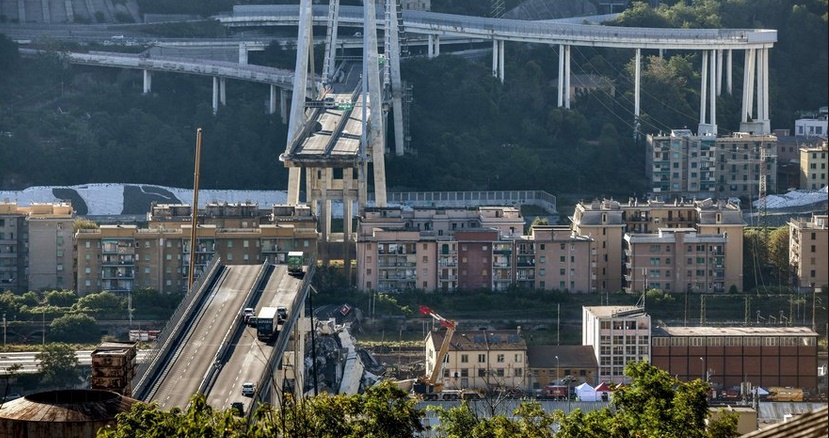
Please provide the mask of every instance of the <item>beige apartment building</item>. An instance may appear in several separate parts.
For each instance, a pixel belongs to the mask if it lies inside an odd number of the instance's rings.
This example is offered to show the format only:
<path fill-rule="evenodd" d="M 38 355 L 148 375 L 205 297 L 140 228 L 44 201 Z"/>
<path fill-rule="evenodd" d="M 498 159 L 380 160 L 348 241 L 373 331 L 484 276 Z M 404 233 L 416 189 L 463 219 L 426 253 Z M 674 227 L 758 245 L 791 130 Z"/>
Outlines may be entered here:
<path fill-rule="evenodd" d="M 640 292 L 650 289 L 659 289 L 669 293 L 685 291 L 713 293 L 726 291 L 731 285 L 726 282 L 726 270 L 728 255 L 726 249 L 727 237 L 720 234 L 698 234 L 694 228 L 660 228 L 656 234 L 625 234 L 625 291 L 630 292 Z"/>
<path fill-rule="evenodd" d="M 789 222 L 789 261 L 793 276 L 793 285 L 803 292 L 813 292 L 815 287 L 826 287 L 829 283 L 829 255 L 829 234 L 827 230 L 827 223 L 829 215 L 813 215 L 809 221 L 794 219 Z"/>
<path fill-rule="evenodd" d="M 582 345 L 591 346 L 599 366 L 596 382 L 630 383 L 628 378 L 624 374 L 624 367 L 629 362 L 650 361 L 651 341 L 651 319 L 642 306 L 594 306 L 592 307 L 583 307 L 582 336 Z"/>
<path fill-rule="evenodd" d="M 73 270 L 73 230 L 75 215 L 69 203 L 35 204 L 25 207 L 10 202 L 0 202 L 0 291 L 9 290 L 20 292 L 35 290 L 72 289 L 74 285 Z"/>
<path fill-rule="evenodd" d="M 428 291 L 443 291 L 483 289 L 505 291 L 512 287 L 567 290 L 575 292 L 589 292 L 593 267 L 591 259 L 591 238 L 579 236 L 567 227 L 542 225 L 533 227 L 529 235 L 523 235 L 524 222 L 518 210 L 512 207 L 446 208 L 416 208 L 386 207 L 366 209 L 360 219 L 357 243 L 357 283 L 359 289 L 389 292 L 416 289 Z"/>
<path fill-rule="evenodd" d="M 825 139 L 821 146 L 800 148 L 800 189 L 818 190 L 827 186 L 829 170 L 827 170 L 827 163 L 829 163 L 829 148 Z"/>
<path fill-rule="evenodd" d="M 733 284 L 742 291 L 743 230 L 746 225 L 742 218 L 742 212 L 737 204 L 725 201 L 675 199 L 672 203 L 654 199 L 642 201 L 631 197 L 625 204 L 614 200 L 593 201 L 589 204 L 579 203 L 572 218 L 572 229 L 578 235 L 587 236 L 593 240 L 591 265 L 595 262 L 593 287 L 602 292 L 620 290 L 626 287 L 625 276 L 629 275 L 626 256 L 623 252 L 623 241 L 626 235 L 651 234 L 662 228 L 693 228 L 700 234 L 717 234 L 727 238 L 724 249 L 730 255 L 726 261 L 725 279 L 726 289 Z"/>
<path fill-rule="evenodd" d="M 499 243 L 502 239 L 511 243 L 522 235 L 524 222 L 517 208 L 509 207 L 445 208 L 428 207 L 422 208 L 383 207 L 373 207 L 364 209 L 359 219 L 356 248 L 357 258 L 357 285 L 361 290 L 398 291 L 410 289 L 437 290 L 455 290 L 461 288 L 493 287 L 493 250 L 493 243 Z M 499 256 L 497 264 L 503 264 L 503 258 Z"/>
<path fill-rule="evenodd" d="M 448 352 L 438 376 L 446 389 L 509 390 L 515 389 L 525 391 L 529 389 L 527 383 L 527 345 L 519 332 L 502 330 L 473 330 L 475 331 L 455 332 L 450 342 Z M 445 337 L 445 329 L 429 331 L 425 340 L 425 363 L 427 375 L 434 369 L 440 347 Z"/>
<path fill-rule="evenodd" d="M 678 129 L 666 134 L 648 135 L 646 149 L 646 173 L 654 194 L 704 198 L 748 197 L 757 198 L 761 184 L 765 184 L 767 193 L 775 193 L 777 185 L 777 138 L 772 135 L 759 135 L 737 132 L 730 136 L 694 135 L 689 129 Z"/>
<path fill-rule="evenodd" d="M 530 235 L 522 243 L 533 246 L 535 265 L 533 287 L 537 289 L 556 289 L 564 291 L 584 293 L 594 290 L 592 286 L 596 276 L 595 272 L 596 262 L 594 258 L 594 243 L 592 238 L 577 234 L 567 226 L 551 225 L 534 225 L 530 231 Z"/>
<path fill-rule="evenodd" d="M 622 287 L 622 241 L 626 225 L 623 220 L 621 205 L 618 201 L 608 200 L 601 201 L 595 200 L 589 204 L 581 203 L 576 205 L 574 214 L 571 218 L 572 228 L 576 234 L 586 236 L 594 241 L 591 250 L 591 264 L 594 270 L 590 291 L 619 291 Z"/>
<path fill-rule="evenodd" d="M 175 215 L 166 218 L 164 211 L 176 212 L 189 214 L 189 206 L 158 206 L 160 210 L 153 209 L 153 219 L 149 228 L 140 228 L 134 225 L 103 225 L 94 229 L 79 229 L 75 236 L 77 251 L 77 291 L 81 295 L 102 291 L 128 291 L 138 288 L 150 288 L 165 292 L 176 292 L 186 289 L 189 277 L 191 250 L 196 251 L 193 258 L 196 272 L 200 271 L 215 257 L 220 257 L 226 264 L 260 264 L 268 260 L 275 263 L 284 262 L 287 251 L 301 251 L 312 254 L 316 252 L 317 235 L 313 218 L 307 208 L 299 207 L 273 206 L 270 216 L 257 214 L 244 224 L 234 215 L 223 217 L 200 213 L 195 246 L 191 245 L 191 222 L 171 220 Z M 260 223 L 259 216 L 267 216 L 270 223 Z M 251 208 L 232 210 L 254 212 Z M 237 228 L 220 225 L 247 225 Z"/>

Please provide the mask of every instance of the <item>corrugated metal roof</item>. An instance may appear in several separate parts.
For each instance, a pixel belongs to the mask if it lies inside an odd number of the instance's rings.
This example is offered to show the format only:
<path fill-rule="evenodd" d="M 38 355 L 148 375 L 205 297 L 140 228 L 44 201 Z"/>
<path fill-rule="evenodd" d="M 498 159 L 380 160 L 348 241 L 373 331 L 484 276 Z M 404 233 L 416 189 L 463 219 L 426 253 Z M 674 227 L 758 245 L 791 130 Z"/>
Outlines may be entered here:
<path fill-rule="evenodd" d="M 798 416 L 791 420 L 776 424 L 741 436 L 741 438 L 769 438 L 776 437 L 799 438 L 824 438 L 829 436 L 829 407 L 825 406 L 816 410 Z"/>
<path fill-rule="evenodd" d="M 59 390 L 32 394 L 3 404 L 0 410 L 0 421 L 11 420 L 37 422 L 87 422 L 110 421 L 119 413 L 127 411 L 136 400 L 111 391 L 88 390 Z"/>

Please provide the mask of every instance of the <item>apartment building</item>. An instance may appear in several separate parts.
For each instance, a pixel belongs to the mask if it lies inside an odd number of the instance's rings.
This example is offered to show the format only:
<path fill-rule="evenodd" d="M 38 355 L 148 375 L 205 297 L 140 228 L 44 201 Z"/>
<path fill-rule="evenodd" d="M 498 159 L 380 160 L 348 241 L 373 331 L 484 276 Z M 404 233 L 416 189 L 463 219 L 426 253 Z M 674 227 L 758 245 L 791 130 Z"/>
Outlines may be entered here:
<path fill-rule="evenodd" d="M 594 242 L 591 237 L 580 235 L 572 230 L 568 226 L 550 225 L 535 225 L 530 230 L 530 234 L 525 241 L 521 241 L 521 245 L 530 245 L 534 253 L 534 261 L 535 265 L 533 287 L 537 289 L 555 289 L 572 292 L 583 293 L 594 291 L 593 283 L 596 279 L 595 269 L 596 267 Z M 520 285 L 522 278 L 520 270 L 518 280 Z M 521 257 L 521 246 L 519 246 L 519 257 Z"/>
<path fill-rule="evenodd" d="M 491 391 L 498 390 L 527 390 L 527 345 L 519 331 L 493 330 L 456 331 L 450 342 L 448 352 L 439 374 L 439 379 L 447 389 L 474 389 Z M 428 374 L 435 368 L 438 353 L 445 337 L 445 330 L 428 332 L 425 341 L 425 366 Z"/>
<path fill-rule="evenodd" d="M 726 283 L 726 251 L 727 237 L 720 234 L 698 234 L 694 228 L 660 228 L 657 233 L 645 234 L 625 234 L 625 288 L 627 292 L 645 291 L 652 288 L 668 292 L 687 291 L 712 293 L 726 291 L 731 285 Z"/>
<path fill-rule="evenodd" d="M 228 217 L 199 214 L 200 221 L 207 222 L 198 226 L 195 245 L 191 245 L 192 225 L 188 222 L 173 220 L 174 215 L 167 217 L 164 212 L 178 212 L 182 217 L 189 213 L 189 206 L 158 206 L 148 228 L 140 228 L 135 225 L 103 225 L 93 229 L 79 229 L 75 236 L 77 251 L 77 291 L 81 295 L 107 290 L 124 292 L 139 288 L 151 288 L 164 292 L 182 291 L 187 287 L 190 269 L 191 251 L 195 251 L 193 258 L 194 272 L 199 272 L 215 257 L 219 257 L 227 264 L 260 264 L 266 261 L 284 263 L 287 253 L 294 250 L 315 253 L 317 236 L 314 219 L 306 207 L 274 206 L 268 218 L 269 223 L 260 223 L 258 212 L 246 224 L 233 214 Z M 230 228 L 221 225 L 247 225 L 242 228 Z M 254 210 L 244 208 L 228 210 L 234 212 Z"/>
<path fill-rule="evenodd" d="M 660 228 L 692 228 L 700 235 L 721 235 L 727 238 L 723 248 L 729 255 L 724 261 L 726 289 L 733 285 L 742 290 L 743 231 L 745 224 L 738 204 L 726 201 L 676 199 L 670 203 L 657 199 L 650 199 L 644 202 L 631 197 L 626 204 L 612 200 L 594 201 L 589 204 L 579 202 L 571 219 L 573 231 L 578 235 L 584 235 L 594 240 L 591 250 L 593 272 L 595 279 L 592 286 L 601 291 L 617 291 L 627 287 L 628 281 L 625 277 L 630 275 L 629 261 L 623 251 L 625 236 L 629 235 L 657 233 Z"/>
<path fill-rule="evenodd" d="M 767 388 L 772 386 L 791 387 L 813 390 L 817 388 L 817 333 L 805 327 L 778 327 L 756 326 L 752 327 L 658 327 L 653 330 L 651 356 L 652 364 L 683 380 L 703 379 L 712 383 L 715 388 L 729 389 L 744 382 Z"/>
<path fill-rule="evenodd" d="M 818 190 L 827 186 L 829 170 L 827 170 L 827 163 L 829 163 L 829 147 L 827 142 L 823 141 L 819 146 L 800 148 L 800 189 Z"/>
<path fill-rule="evenodd" d="M 592 239 L 591 256 L 590 262 L 595 276 L 591 276 L 591 291 L 617 291 L 622 289 L 622 247 L 621 243 L 626 225 L 623 220 L 622 211 L 620 203 L 612 200 L 593 201 L 589 204 L 585 203 L 578 203 L 571 218 L 573 231 L 578 235 L 582 235 Z"/>
<path fill-rule="evenodd" d="M 777 138 L 772 135 L 757 135 L 745 133 L 736 133 L 727 137 L 716 137 L 712 135 L 695 136 L 689 129 L 677 129 L 668 134 L 647 135 L 646 156 L 646 172 L 653 193 L 680 197 L 715 198 L 740 197 L 757 198 L 761 185 L 765 185 L 767 194 L 776 191 L 777 165 Z"/>
<path fill-rule="evenodd" d="M 396 291 L 415 289 L 434 291 L 472 290 L 481 288 L 502 291 L 514 287 L 567 290 L 577 292 L 591 292 L 592 271 L 591 250 L 592 239 L 579 235 L 565 226 L 536 225 L 528 235 L 522 235 L 524 222 L 518 210 L 512 207 L 445 208 L 419 208 L 385 207 L 366 209 L 360 218 L 357 245 L 357 287 L 363 290 Z"/>
<path fill-rule="evenodd" d="M 72 236 L 75 216 L 71 205 L 67 203 L 35 204 L 25 207 L 10 202 L 0 202 L 0 291 L 9 290 L 20 292 L 32 290 L 72 289 L 74 285 L 73 272 L 73 263 L 74 257 Z"/>
<path fill-rule="evenodd" d="M 795 134 L 810 137 L 827 137 L 829 134 L 829 118 L 827 118 L 826 107 L 824 107 L 820 110 L 821 114 L 814 118 L 804 118 L 795 120 Z"/>
<path fill-rule="evenodd" d="M 451 291 L 460 288 L 493 287 L 493 243 L 503 239 L 513 240 L 522 235 L 524 223 L 519 211 L 512 207 L 442 208 L 431 207 L 410 209 L 401 207 L 365 208 L 359 219 L 356 248 L 357 256 L 357 284 L 361 290 L 396 291 L 414 289 Z"/>
<path fill-rule="evenodd" d="M 594 356 L 599 364 L 597 382 L 630 383 L 629 379 L 624 375 L 624 367 L 629 362 L 650 361 L 651 339 L 651 317 L 645 312 L 643 307 L 633 306 L 594 306 L 583 307 L 582 336 L 582 345 L 591 346 Z"/>
<path fill-rule="evenodd" d="M 829 215 L 822 215 L 813 215 L 810 220 L 792 219 L 789 223 L 789 263 L 791 268 L 793 285 L 803 292 L 813 292 L 815 287 L 826 287 L 829 283 L 829 271 L 827 267 L 829 263 L 829 234 L 826 229 L 829 221 Z"/>

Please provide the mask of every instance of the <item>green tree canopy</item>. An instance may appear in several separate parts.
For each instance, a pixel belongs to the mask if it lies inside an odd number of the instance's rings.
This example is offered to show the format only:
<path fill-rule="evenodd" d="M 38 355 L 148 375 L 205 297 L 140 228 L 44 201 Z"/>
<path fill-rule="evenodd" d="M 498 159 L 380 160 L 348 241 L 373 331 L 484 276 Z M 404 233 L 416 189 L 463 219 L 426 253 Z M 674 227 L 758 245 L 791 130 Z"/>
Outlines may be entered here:
<path fill-rule="evenodd" d="M 71 307 L 79 299 L 75 291 L 69 290 L 53 290 L 45 294 L 45 301 L 47 305 L 61 307 Z"/>
<path fill-rule="evenodd" d="M 71 387 L 79 382 L 80 372 L 78 368 L 79 363 L 74 350 L 70 345 L 63 343 L 51 343 L 45 345 L 44 349 L 34 357 L 39 361 L 38 368 L 43 374 L 42 384 L 58 388 Z"/>
<path fill-rule="evenodd" d="M 78 311 L 98 313 L 104 313 L 117 312 L 123 310 L 124 306 L 122 298 L 110 291 L 102 291 L 104 292 L 89 294 L 84 296 L 78 299 L 78 300 L 74 307 Z"/>
<path fill-rule="evenodd" d="M 706 421 L 709 417 L 708 402 L 709 384 L 698 379 L 690 382 L 684 382 L 672 377 L 668 373 L 645 362 L 631 362 L 626 365 L 625 375 L 632 379 L 632 384 L 616 390 L 613 395 L 610 409 L 595 410 L 584 415 L 579 409 L 562 418 L 557 438 L 574 438 L 588 436 L 611 437 L 624 437 L 705 438 L 711 436 L 706 428 Z M 736 433 L 736 422 L 733 429 L 718 424 L 718 433 L 730 432 L 733 437 Z M 718 421 L 728 422 L 729 415 L 725 414 Z"/>
<path fill-rule="evenodd" d="M 59 342 L 78 343 L 83 343 L 96 342 L 100 341 L 100 335 L 94 318 L 82 313 L 69 313 L 54 319 L 50 324 L 49 336 L 50 340 Z"/>
<path fill-rule="evenodd" d="M 409 398 L 407 393 L 388 382 L 369 388 L 365 393 L 357 395 L 330 395 L 324 394 L 294 402 L 288 400 L 280 410 L 264 404 L 255 412 L 253 421 L 248 427 L 244 420 L 233 416 L 231 409 L 216 411 L 207 404 L 203 395 L 194 395 L 186 412 L 175 408 L 169 412 L 160 410 L 156 404 L 135 403 L 130 411 L 117 415 L 115 427 L 103 429 L 98 434 L 98 438 L 157 438 L 173 436 L 200 437 L 210 436 L 263 438 L 277 436 L 328 438 L 360 438 L 365 437 L 410 438 L 423 429 L 420 422 L 423 412 L 415 408 L 415 401 Z"/>

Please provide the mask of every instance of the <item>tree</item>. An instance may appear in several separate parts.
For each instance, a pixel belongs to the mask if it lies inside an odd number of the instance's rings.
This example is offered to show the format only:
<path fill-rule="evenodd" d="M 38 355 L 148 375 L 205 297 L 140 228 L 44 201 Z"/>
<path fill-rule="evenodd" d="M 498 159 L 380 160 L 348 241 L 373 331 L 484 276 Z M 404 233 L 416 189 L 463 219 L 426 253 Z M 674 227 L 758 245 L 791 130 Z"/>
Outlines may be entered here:
<path fill-rule="evenodd" d="M 672 377 L 666 372 L 645 362 L 631 362 L 625 366 L 625 375 L 632 379 L 632 384 L 616 390 L 611 401 L 611 409 L 603 409 L 584 414 L 579 410 L 562 417 L 557 438 L 564 438 L 590 436 L 614 437 L 672 437 L 703 438 L 711 436 L 706 427 L 706 421 L 709 417 L 708 400 L 709 384 L 698 379 L 690 382 L 684 382 Z M 725 413 L 718 419 L 713 421 L 720 436 L 736 436 L 736 421 L 729 426 L 731 413 Z"/>
<path fill-rule="evenodd" d="M 407 393 L 387 382 L 367 389 L 365 393 L 356 395 L 320 395 L 293 402 L 288 395 L 281 409 L 263 405 L 254 413 L 252 422 L 248 427 L 245 420 L 234 416 L 231 409 L 217 411 L 208 405 L 203 395 L 194 395 L 186 411 L 175 408 L 168 412 L 160 410 L 156 404 L 135 403 L 129 411 L 116 416 L 116 427 L 100 430 L 98 438 L 158 438 L 172 436 L 187 436 L 198 437 L 209 436 L 262 438 L 275 436 L 316 437 L 322 438 L 363 437 L 409 438 L 423 430 L 420 420 L 424 413 L 415 407 L 415 401 L 409 398 Z"/>
<path fill-rule="evenodd" d="M 789 226 L 784 226 L 773 229 L 769 234 L 767 243 L 768 247 L 767 252 L 770 264 L 773 268 L 771 275 L 776 277 L 778 285 L 789 286 L 789 276 L 790 272 L 789 259 Z"/>
<path fill-rule="evenodd" d="M 273 413 L 278 436 L 310 436 L 323 438 L 356 437 L 372 436 L 408 438 L 423 430 L 420 420 L 424 413 L 415 407 L 416 400 L 390 382 L 384 382 L 379 385 L 370 387 L 362 395 L 323 395 L 306 398 L 297 403 L 285 403 L 282 408 Z"/>
<path fill-rule="evenodd" d="M 63 307 L 70 307 L 78 300 L 78 296 L 74 291 L 68 290 L 53 290 L 45 294 L 45 298 L 46 304 L 50 306 Z"/>
<path fill-rule="evenodd" d="M 80 298 L 74 306 L 75 310 L 88 312 L 101 313 L 112 313 L 121 311 L 123 308 L 123 303 L 121 297 L 110 291 L 103 291 L 103 292 L 86 295 Z"/>
<path fill-rule="evenodd" d="M 100 336 L 98 330 L 95 319 L 85 314 L 79 313 L 70 313 L 54 319 L 50 322 L 49 338 L 54 341 L 61 342 L 79 343 L 96 342 L 100 340 Z"/>
<path fill-rule="evenodd" d="M 80 375 L 78 367 L 79 363 L 74 351 L 70 345 L 62 343 L 52 343 L 45 345 L 44 349 L 35 356 L 38 361 L 38 369 L 42 372 L 43 376 L 42 383 L 45 385 L 60 388 L 72 386 L 78 383 Z"/>
<path fill-rule="evenodd" d="M 176 407 L 169 411 L 160 410 L 156 403 L 135 402 L 129 411 L 121 413 L 116 416 L 116 426 L 103 428 L 98 433 L 98 438 L 162 438 L 176 436 L 199 437 L 237 437 L 254 436 L 245 433 L 244 420 L 233 416 L 230 410 L 224 411 L 216 411 L 208 404 L 203 394 L 195 394 L 185 412 Z"/>

